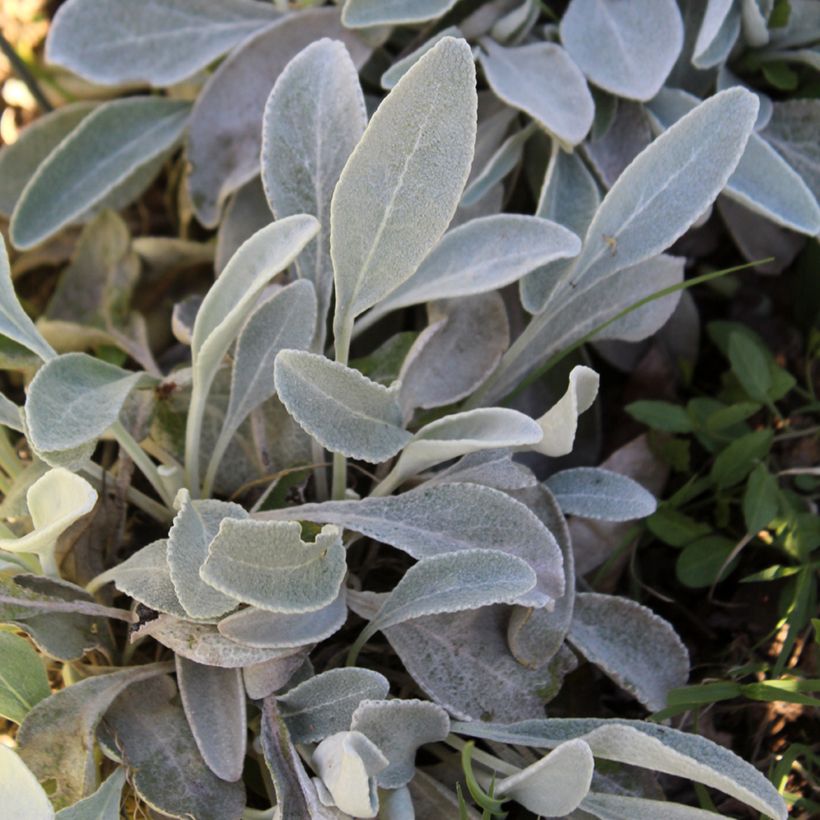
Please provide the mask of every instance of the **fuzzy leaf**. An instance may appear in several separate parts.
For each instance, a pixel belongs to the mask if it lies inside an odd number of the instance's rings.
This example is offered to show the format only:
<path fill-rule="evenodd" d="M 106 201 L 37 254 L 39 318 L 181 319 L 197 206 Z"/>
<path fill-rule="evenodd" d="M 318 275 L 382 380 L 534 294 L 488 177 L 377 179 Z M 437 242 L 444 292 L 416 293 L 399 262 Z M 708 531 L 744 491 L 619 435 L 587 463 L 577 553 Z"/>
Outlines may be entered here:
<path fill-rule="evenodd" d="M 174 519 L 167 542 L 167 556 L 171 579 L 178 598 L 188 616 L 195 618 L 212 618 L 220 616 L 236 608 L 239 601 L 214 589 L 200 578 L 200 570 L 209 554 L 209 546 L 217 534 L 224 519 L 241 519 L 247 517 L 245 510 L 236 504 L 214 500 L 193 501 L 187 490 L 182 489 L 177 497 L 178 512 Z"/>
<path fill-rule="evenodd" d="M 501 214 L 473 219 L 448 232 L 426 258 L 416 272 L 402 285 L 391 293 L 377 308 L 379 315 L 404 306 L 435 300 L 463 297 L 499 289 L 517 280 L 534 269 L 551 261 L 576 256 L 581 247 L 580 240 L 572 233 L 554 222 L 536 217 L 511 214 Z"/>
<path fill-rule="evenodd" d="M 0 632 L 0 716 L 19 725 L 37 703 L 50 696 L 51 692 L 43 661 L 27 640 L 11 633 Z"/>
<path fill-rule="evenodd" d="M 120 805 L 122 793 L 126 778 L 125 768 L 119 767 L 107 778 L 93 794 L 62 810 L 57 813 L 57 820 L 110 820 L 120 820 Z"/>
<path fill-rule="evenodd" d="M 723 816 L 710 811 L 674 803 L 619 794 L 613 794 L 590 791 L 581 803 L 580 810 L 602 820 L 657 820 L 660 816 L 666 820 L 716 820 Z"/>
<path fill-rule="evenodd" d="M 547 755 L 518 773 L 498 781 L 494 793 L 512 799 L 536 814 L 551 817 L 562 816 L 574 811 L 588 792 L 592 780 L 594 761 L 590 748 L 582 739 L 566 741 Z"/>
<path fill-rule="evenodd" d="M 587 366 L 578 365 L 569 373 L 569 384 L 564 396 L 549 409 L 538 421 L 544 435 L 533 449 L 545 455 L 553 457 L 566 455 L 571 452 L 577 429 L 577 420 L 579 415 L 591 407 L 597 395 L 599 380 L 598 374 Z"/>
<path fill-rule="evenodd" d="M 20 538 L 0 539 L 0 549 L 12 552 L 26 552 L 52 556 L 59 536 L 73 524 L 92 510 L 97 502 L 97 492 L 86 480 L 62 468 L 57 468 L 49 471 L 30 486 L 27 492 L 27 503 L 34 530 Z"/>
<path fill-rule="evenodd" d="M 426 485 L 400 495 L 382 498 L 375 497 L 354 501 L 311 504 L 260 514 L 266 518 L 289 519 L 329 523 L 352 530 L 405 551 L 417 560 L 459 551 L 476 549 L 502 550 L 523 560 L 534 570 L 538 579 L 537 586 L 520 601 L 531 606 L 545 606 L 564 593 L 564 583 L 560 550 L 551 533 L 525 506 L 499 491 L 475 484 L 454 484 Z"/>
<path fill-rule="evenodd" d="M 473 207 L 482 200 L 492 191 L 497 191 L 499 183 L 518 166 L 523 156 L 525 145 L 532 135 L 535 125 L 530 125 L 516 131 L 503 141 L 480 169 L 470 180 L 464 191 L 460 205 L 461 209 Z M 500 205 L 500 196 L 499 203 L 493 210 L 497 210 Z"/>
<path fill-rule="evenodd" d="M 397 83 L 418 60 L 438 43 L 444 37 L 463 38 L 462 31 L 456 26 L 449 26 L 430 37 L 418 48 L 395 62 L 382 76 L 380 83 L 382 88 L 390 91 Z"/>
<path fill-rule="evenodd" d="M 245 602 L 269 611 L 294 614 L 311 612 L 326 607 L 337 598 L 346 570 L 346 558 L 340 531 L 334 526 L 324 527 L 311 544 L 301 540 L 301 529 L 298 523 L 225 519 L 210 545 L 207 558 L 200 572 L 202 578 L 216 588 Z"/>
<path fill-rule="evenodd" d="M 422 472 L 433 465 L 477 451 L 490 449 L 519 447 L 526 448 L 539 443 L 544 435 L 541 427 L 527 415 L 511 409 L 495 407 L 478 409 L 447 415 L 422 427 L 405 447 L 394 468 L 385 481 L 392 486 L 397 486 L 407 479 Z"/>
<path fill-rule="evenodd" d="M 535 586 L 536 578 L 531 568 L 521 559 L 497 550 L 464 550 L 427 558 L 409 568 L 360 635 L 359 644 L 379 631 L 413 619 L 429 615 L 475 609 L 499 603 L 513 603 Z"/>
<path fill-rule="evenodd" d="M 91 82 L 103 85 L 137 84 L 144 83 L 155 86 L 173 85 L 190 77 L 258 30 L 274 21 L 280 15 L 272 8 L 243 0 L 146 0 L 136 4 L 123 0 L 71 0 L 61 6 L 53 20 L 46 43 L 46 58 L 49 63 L 63 67 Z"/>
<path fill-rule="evenodd" d="M 38 371 L 30 385 L 26 402 L 26 414 L 30 443 L 42 455 L 69 451 L 92 443 L 117 421 L 121 410 L 131 391 L 153 381 L 147 374 L 128 371 L 82 353 L 70 353 L 52 359 Z"/>
<path fill-rule="evenodd" d="M 19 248 L 29 248 L 38 244 L 78 218 L 124 182 L 137 170 L 169 152 L 178 141 L 187 122 L 190 109 L 188 102 L 158 97 L 130 97 L 103 104 L 85 118 L 58 146 L 40 166 L 23 191 L 16 205 L 10 224 L 11 241 Z"/>
<path fill-rule="evenodd" d="M 341 40 L 349 50 L 356 66 L 360 67 L 370 55 L 371 49 L 352 32 L 340 24 L 338 8 L 315 8 L 284 16 L 246 41 L 227 58 L 208 79 L 198 97 L 191 116 L 187 148 L 188 158 L 192 166 L 187 180 L 189 193 L 197 218 L 207 227 L 217 227 L 221 208 L 227 197 L 259 173 L 264 111 L 266 101 L 275 82 L 292 58 L 316 40 L 326 37 Z"/>
<path fill-rule="evenodd" d="M 8 817 L 27 818 L 34 820 L 52 820 L 55 816 L 54 810 L 48 796 L 34 775 L 15 751 L 3 744 L 0 748 L 0 800 Z"/>
<path fill-rule="evenodd" d="M 654 512 L 657 506 L 655 497 L 632 479 L 621 474 L 599 468 L 575 468 L 553 474 L 545 483 L 555 496 L 564 514 L 607 521 L 623 521 L 644 518 Z"/>
<path fill-rule="evenodd" d="M 509 324 L 503 300 L 498 293 L 488 293 L 428 305 L 429 325 L 416 339 L 405 357 L 398 376 L 400 384 L 400 401 L 405 415 L 409 416 L 416 407 L 427 409 L 451 404 L 471 394 L 492 372 L 509 344 Z"/>
<path fill-rule="evenodd" d="M 600 204 L 601 198 L 595 179 L 576 152 L 570 153 L 560 150 L 553 150 L 541 190 L 536 211 L 537 216 L 557 222 L 579 236 L 585 236 L 589 225 Z M 525 276 L 520 282 L 520 292 L 523 306 L 531 313 L 538 313 L 544 308 L 552 289 L 561 279 L 572 263 L 568 260 L 557 260 Z"/>
<path fill-rule="evenodd" d="M 364 28 L 380 25 L 393 25 L 422 22 L 439 18 L 455 5 L 456 0 L 346 0 L 341 20 L 348 28 Z"/>
<path fill-rule="evenodd" d="M 23 309 L 17 298 L 11 276 L 11 270 L 4 238 L 0 235 L 0 334 L 23 346 L 47 362 L 55 357 L 55 352 L 42 336 L 32 321 Z"/>
<path fill-rule="evenodd" d="M 717 93 L 699 105 L 660 136 L 631 163 L 607 194 L 588 229 L 583 249 L 573 268 L 573 282 L 579 290 L 663 251 L 684 233 L 701 215 L 725 185 L 741 158 L 754 125 L 758 104 L 755 96 L 740 87 Z"/>
<path fill-rule="evenodd" d="M 280 75 L 266 104 L 263 123 L 262 152 L 262 179 L 269 204 L 277 219 L 300 212 L 315 215 L 321 225 L 320 236 L 298 258 L 296 264 L 299 276 L 313 282 L 318 300 L 319 333 L 322 341 L 333 287 L 333 269 L 330 258 L 330 205 L 333 192 L 346 161 L 361 137 L 367 124 L 366 110 L 356 68 L 343 43 L 322 38 L 295 56 Z M 297 348 L 303 345 L 284 345 Z"/>
<path fill-rule="evenodd" d="M 246 751 L 247 726 L 246 721 L 246 703 L 241 671 L 237 669 L 226 669 L 198 664 L 179 656 L 175 656 L 177 681 L 185 713 L 198 749 L 211 771 L 223 780 L 231 782 L 241 779 Z"/>
<path fill-rule="evenodd" d="M 613 680 L 632 694 L 650 710 L 657 711 L 666 706 L 667 693 L 672 689 L 685 685 L 689 669 L 689 658 L 687 650 L 670 624 L 647 608 L 626 598 L 592 593 L 581 593 L 576 596 L 573 620 L 570 627 L 569 640 L 587 659 L 599 666 Z"/>
<path fill-rule="evenodd" d="M 351 718 L 359 704 L 366 700 L 381 700 L 388 694 L 389 682 L 380 674 L 371 670 L 352 667 L 345 667 L 330 670 L 311 678 L 276 698 L 295 743 L 315 742 L 335 733 L 349 728 Z"/>
<path fill-rule="evenodd" d="M 411 434 L 403 429 L 397 390 L 387 388 L 366 378 L 357 371 L 318 355 L 300 351 L 286 350 L 277 354 L 275 366 L 275 384 L 279 398 L 300 426 L 328 450 L 373 463 L 382 462 L 394 455 L 411 439 Z"/>
<path fill-rule="evenodd" d="M 251 607 L 245 608 L 221 620 L 218 625 L 219 632 L 232 640 L 248 645 L 264 648 L 276 648 L 299 647 L 317 643 L 331 636 L 342 627 L 347 617 L 347 607 L 343 587 L 338 596 L 327 606 L 309 613 L 277 613 Z"/>
<path fill-rule="evenodd" d="M 820 122 L 820 101 L 813 99 L 795 99 L 773 104 L 772 118 L 762 135 L 787 161 L 801 176 L 818 201 L 820 201 L 820 157 L 816 137 L 818 122 Z"/>
<path fill-rule="evenodd" d="M 24 188 L 39 166 L 69 133 L 96 107 L 94 102 L 78 102 L 66 105 L 37 117 L 35 121 L 22 130 L 16 142 L 6 146 L 0 152 L 0 214 L 6 217 L 10 217 Z"/>
<path fill-rule="evenodd" d="M 389 762 L 388 766 L 377 774 L 376 778 L 380 789 L 396 789 L 406 785 L 413 779 L 415 772 L 415 757 L 417 749 L 427 743 L 443 741 L 449 733 L 450 722 L 447 713 L 440 707 L 429 702 L 418 700 L 364 700 L 359 704 L 351 719 L 350 730 L 362 733 L 379 748 Z"/>
<path fill-rule="evenodd" d="M 642 101 L 651 99 L 659 91 L 674 65 L 683 46 L 683 26 L 680 13 L 674 0 L 637 0 L 628 4 L 615 3 L 610 0 L 572 0 L 561 21 L 560 29 L 561 39 L 570 55 L 591 82 L 597 86 L 618 96 Z"/>
<path fill-rule="evenodd" d="M 109 674 L 96 676 L 79 681 L 40 702 L 27 716 L 19 730 L 17 739 L 21 756 L 40 781 L 52 780 L 56 783 L 52 799 L 58 808 L 75 802 L 91 793 L 95 789 L 97 765 L 95 761 L 95 733 L 97 725 L 112 703 L 126 688 L 136 683 L 141 683 L 140 691 L 149 679 L 170 670 L 171 664 L 163 663 L 134 667 Z"/>
<path fill-rule="evenodd" d="M 337 344 L 344 346 L 355 316 L 375 304 L 410 277 L 441 236 L 455 213 L 472 162 L 476 129 L 477 98 L 472 54 L 466 41 L 444 38 L 412 67 L 380 105 L 342 171 L 331 202 L 331 253 L 335 273 L 336 301 L 334 328 Z"/>
<path fill-rule="evenodd" d="M 509 609 L 503 606 L 493 606 L 451 614 L 427 616 L 386 629 L 385 635 L 405 668 L 422 689 L 451 714 L 461 719 L 512 721 L 542 716 L 545 702 L 558 693 L 565 675 L 576 666 L 575 657 L 567 650 L 562 650 L 548 665 L 536 670 L 526 668 L 517 662 L 508 649 L 506 634 Z"/>
<path fill-rule="evenodd" d="M 683 732 L 640 720 L 594 719 L 556 719 L 530 720 L 511 724 L 457 723 L 451 728 L 455 733 L 507 743 L 538 747 L 553 748 L 570 739 L 581 738 L 588 744 L 595 757 L 647 768 L 653 771 L 684 777 L 718 789 L 777 820 L 787 820 L 786 806 L 775 788 L 762 773 L 730 751 L 701 736 Z"/>
<path fill-rule="evenodd" d="M 180 618 L 190 617 L 179 601 L 171 578 L 167 557 L 167 539 L 159 539 L 140 549 L 126 560 L 97 577 L 96 584 L 98 588 L 109 582 L 113 582 L 117 589 L 153 610 Z"/>
<path fill-rule="evenodd" d="M 272 649 L 253 647 L 233 641 L 219 633 L 216 626 L 206 623 L 197 623 L 176 618 L 166 614 L 161 614 L 142 627 L 139 635 L 150 635 L 177 654 L 199 664 L 230 669 L 249 666 L 285 657 L 295 652 L 291 649 Z"/>
<path fill-rule="evenodd" d="M 820 232 L 820 207 L 811 191 L 797 172 L 760 136 L 754 133 L 750 137 L 740 161 L 726 184 L 725 195 L 781 226 L 812 236 Z M 666 89 L 650 104 L 649 109 L 661 127 L 666 128 L 697 106 L 697 98 L 681 90 Z"/>
<path fill-rule="evenodd" d="M 312 764 L 319 778 L 317 785 L 322 802 L 328 802 L 324 797 L 325 789 L 335 807 L 346 814 L 361 818 L 374 818 L 377 814 L 379 804 L 375 776 L 388 766 L 388 760 L 375 744 L 364 735 L 354 731 L 344 731 L 324 739 L 313 752 Z"/>
<path fill-rule="evenodd" d="M 240 820 L 245 806 L 245 792 L 241 782 L 229 783 L 217 777 L 208 768 L 199 753 L 182 708 L 172 703 L 177 690 L 167 676 L 146 682 L 142 687 L 131 689 L 118 698 L 106 715 L 105 721 L 129 770 L 129 779 L 137 793 L 150 806 L 163 814 L 177 817 L 192 816 L 200 820 Z"/>
<path fill-rule="evenodd" d="M 727 58 L 740 32 L 741 20 L 739 5 L 735 0 L 708 0 L 694 46 L 692 56 L 692 62 L 695 67 L 701 69 L 711 68 L 724 62 Z"/>
<path fill-rule="evenodd" d="M 583 74 L 564 48 L 554 43 L 540 42 L 513 48 L 505 48 L 488 39 L 483 39 L 480 61 L 487 80 L 494 93 L 505 102 L 531 116 L 538 124 L 562 143 L 572 146 L 581 142 L 588 133 L 593 121 L 594 103 Z M 544 76 L 550 78 L 548 85 L 543 82 Z"/>

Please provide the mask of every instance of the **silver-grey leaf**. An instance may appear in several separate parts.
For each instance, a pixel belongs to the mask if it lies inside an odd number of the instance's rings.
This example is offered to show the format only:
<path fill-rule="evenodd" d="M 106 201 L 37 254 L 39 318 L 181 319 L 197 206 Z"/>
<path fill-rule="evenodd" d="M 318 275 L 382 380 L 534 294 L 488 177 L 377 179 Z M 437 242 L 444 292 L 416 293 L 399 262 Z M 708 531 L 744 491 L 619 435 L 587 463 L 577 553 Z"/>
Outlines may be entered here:
<path fill-rule="evenodd" d="M 726 60 L 739 35 L 741 24 L 740 4 L 734 0 L 708 0 L 705 8 L 692 55 L 692 62 L 695 67 L 705 69 L 721 64 Z"/>
<path fill-rule="evenodd" d="M 500 491 L 476 484 L 429 484 L 397 496 L 367 498 L 360 501 L 344 501 L 302 505 L 256 515 L 265 518 L 302 520 L 335 524 L 399 548 L 418 560 L 461 550 L 478 549 L 502 550 L 523 560 L 534 570 L 538 578 L 538 586 L 526 597 L 526 604 L 538 607 L 548 605 L 564 593 L 564 582 L 560 550 L 552 535 L 535 515 L 522 504 Z"/>
<path fill-rule="evenodd" d="M 262 179 L 270 206 L 277 218 L 299 213 L 308 213 L 316 216 L 322 227 L 316 243 L 311 245 L 301 254 L 296 263 L 299 276 L 314 282 L 318 299 L 317 350 L 324 347 L 325 324 L 333 288 L 333 269 L 330 258 L 330 205 L 333 192 L 346 161 L 361 137 L 367 123 L 367 115 L 356 68 L 343 42 L 322 39 L 310 45 L 294 57 L 278 77 L 265 106 L 262 140 Z"/>
<path fill-rule="evenodd" d="M 466 41 L 445 37 L 410 69 L 380 105 L 342 171 L 331 202 L 331 247 L 336 289 L 336 309 L 334 324 L 337 348 L 346 352 L 353 320 L 409 278 L 445 230 L 456 209 L 469 172 L 474 150 L 477 102 L 472 54 Z"/>
<path fill-rule="evenodd" d="M 352 666 L 329 670 L 302 683 L 277 698 L 286 722 L 295 742 L 302 743 L 315 742 L 335 733 L 349 728 L 352 715 L 363 700 L 379 700 L 385 698 L 389 689 L 389 683 L 380 673 Z"/>
<path fill-rule="evenodd" d="M 284 350 L 277 355 L 275 365 L 275 384 L 279 398 L 301 427 L 328 450 L 373 463 L 382 462 L 394 455 L 411 439 L 411 434 L 403 429 L 397 390 L 373 382 L 357 371 L 319 355 L 293 350 Z"/>
<path fill-rule="evenodd" d="M 636 481 L 624 475 L 600 468 L 581 467 L 554 473 L 545 484 L 555 496 L 564 514 L 607 521 L 624 521 L 644 518 L 652 514 L 657 506 L 656 498 Z"/>
<path fill-rule="evenodd" d="M 209 554 L 209 546 L 219 531 L 221 522 L 226 518 L 239 519 L 247 517 L 246 511 L 237 504 L 215 500 L 192 500 L 187 490 L 181 490 L 177 498 L 179 511 L 175 517 L 167 541 L 167 557 L 171 579 L 180 602 L 188 615 L 194 618 L 216 618 L 235 609 L 240 604 L 238 600 L 215 589 L 200 578 L 200 570 Z"/>
<path fill-rule="evenodd" d="M 31 178 L 17 201 L 10 224 L 11 241 L 19 248 L 33 247 L 80 217 L 127 180 L 137 171 L 171 150 L 180 138 L 190 113 L 190 103 L 159 97 L 130 97 L 105 103 L 94 110 L 53 150 Z"/>
<path fill-rule="evenodd" d="M 99 787 L 93 794 L 56 813 L 56 820 L 107 820 L 120 820 L 120 805 L 123 787 L 126 779 L 126 773 L 124 768 L 118 767 Z"/>
<path fill-rule="evenodd" d="M 595 593 L 579 593 L 576 597 L 573 618 L 568 637 L 571 643 L 589 660 L 597 665 L 617 683 L 631 693 L 650 710 L 657 711 L 667 706 L 667 695 L 669 690 L 686 685 L 689 669 L 689 655 L 684 645 L 670 624 L 646 607 L 626 598 Z"/>
<path fill-rule="evenodd" d="M 820 101 L 809 99 L 797 99 L 774 103 L 771 120 L 761 135 L 779 151 L 779 152 L 800 175 L 813 193 L 816 199 L 820 202 L 820 150 L 815 139 L 820 119 Z"/>
<path fill-rule="evenodd" d="M 264 107 L 273 84 L 291 59 L 312 42 L 323 37 L 330 37 L 344 42 L 358 68 L 369 56 L 372 50 L 353 33 L 341 26 L 338 9 L 333 8 L 305 9 L 296 15 L 286 15 L 252 37 L 229 56 L 209 78 L 198 98 L 191 116 L 187 148 L 188 158 L 192 166 L 188 179 L 188 189 L 197 218 L 207 227 L 216 227 L 221 207 L 227 197 L 259 172 Z"/>
<path fill-rule="evenodd" d="M 49 63 L 63 67 L 91 82 L 106 85 L 145 83 L 161 87 L 175 84 L 193 75 L 258 30 L 276 20 L 279 14 L 274 8 L 245 0 L 142 0 L 138 4 L 126 0 L 70 0 L 59 8 L 50 27 L 46 43 L 46 58 Z"/>
<path fill-rule="evenodd" d="M 381 88 L 390 91 L 397 83 L 418 60 L 438 43 L 444 37 L 462 38 L 462 33 L 457 26 L 450 26 L 436 33 L 425 41 L 422 45 L 405 56 L 399 59 L 388 69 L 384 73 L 381 78 Z"/>
<path fill-rule="evenodd" d="M 223 780 L 233 782 L 241 779 L 246 751 L 247 726 L 246 717 L 246 701 L 241 671 L 237 669 L 226 669 L 199 664 L 175 655 L 177 681 L 185 713 L 198 749 L 211 771 Z"/>
<path fill-rule="evenodd" d="M 381 25 L 395 25 L 422 22 L 439 18 L 456 4 L 456 0 L 346 0 L 341 20 L 348 28 L 364 28 Z"/>
<path fill-rule="evenodd" d="M 594 111 L 593 99 L 581 70 L 562 47 L 554 43 L 540 42 L 508 49 L 489 39 L 482 39 L 481 44 L 483 50 L 479 58 L 488 83 L 496 95 L 510 105 L 523 111 L 534 119 L 539 125 L 565 145 L 574 146 L 581 142 L 588 133 L 593 121 Z M 547 76 L 550 82 L 543 82 Z"/>
<path fill-rule="evenodd" d="M 199 572 L 203 580 L 225 593 L 267 611 L 293 614 L 314 612 L 329 605 L 337 598 L 346 570 L 346 558 L 340 531 L 334 526 L 325 526 L 312 543 L 301 541 L 301 529 L 298 523 L 288 522 L 241 520 L 231 518 L 223 521 L 215 538 L 211 541 L 207 558 Z"/>
<path fill-rule="evenodd" d="M 449 735 L 450 720 L 445 710 L 430 702 L 410 699 L 398 700 L 363 700 L 352 715 L 350 726 L 351 730 L 360 732 L 370 739 L 388 759 L 389 765 L 375 776 L 379 785 L 382 789 L 398 789 L 411 781 L 415 773 L 415 757 L 417 749 L 424 744 L 442 741 Z"/>
<path fill-rule="evenodd" d="M 560 28 L 561 40 L 572 58 L 592 83 L 618 96 L 642 101 L 650 99 L 659 91 L 674 65 L 683 45 L 683 25 L 680 13 L 674 0 L 634 0 L 627 4 L 604 0 L 572 0 L 562 18 Z"/>

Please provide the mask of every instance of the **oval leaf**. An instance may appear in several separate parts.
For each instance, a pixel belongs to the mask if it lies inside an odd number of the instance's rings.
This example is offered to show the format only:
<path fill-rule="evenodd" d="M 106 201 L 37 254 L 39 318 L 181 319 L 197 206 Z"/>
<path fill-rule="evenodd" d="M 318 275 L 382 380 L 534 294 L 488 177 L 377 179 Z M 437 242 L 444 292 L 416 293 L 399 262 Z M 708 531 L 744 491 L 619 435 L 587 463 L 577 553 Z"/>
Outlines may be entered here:
<path fill-rule="evenodd" d="M 555 496 L 564 514 L 607 521 L 624 521 L 642 518 L 652 514 L 657 506 L 656 498 L 636 481 L 624 475 L 600 468 L 575 468 L 553 474 L 545 483 Z"/>

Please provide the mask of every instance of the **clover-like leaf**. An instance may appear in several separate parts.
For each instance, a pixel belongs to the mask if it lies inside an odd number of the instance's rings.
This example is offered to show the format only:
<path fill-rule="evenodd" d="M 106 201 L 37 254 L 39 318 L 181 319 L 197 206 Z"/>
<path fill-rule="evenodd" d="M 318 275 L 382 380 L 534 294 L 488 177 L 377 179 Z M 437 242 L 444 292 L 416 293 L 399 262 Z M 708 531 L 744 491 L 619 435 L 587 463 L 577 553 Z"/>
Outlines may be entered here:
<path fill-rule="evenodd" d="M 655 497 L 634 480 L 624 475 L 600 468 L 575 468 L 554 473 L 545 483 L 555 496 L 564 514 L 607 521 L 624 521 L 647 517 L 655 511 L 657 504 Z"/>
<path fill-rule="evenodd" d="M 60 7 L 52 22 L 46 43 L 46 58 L 49 63 L 66 68 L 89 81 L 104 85 L 147 83 L 154 86 L 169 86 L 184 80 L 204 68 L 258 30 L 276 20 L 279 15 L 275 9 L 244 0 L 149 0 L 136 4 L 123 0 L 71 0 Z"/>
<path fill-rule="evenodd" d="M 11 241 L 19 248 L 33 247 L 80 217 L 143 167 L 155 168 L 157 158 L 166 155 L 178 141 L 186 124 L 191 106 L 185 101 L 153 97 L 130 97 L 105 103 L 91 113 L 55 148 L 29 181 L 16 204 L 10 225 Z"/>
<path fill-rule="evenodd" d="M 593 84 L 616 95 L 642 101 L 653 98 L 664 83 L 683 47 L 683 26 L 680 12 L 674 0 L 637 0 L 626 5 L 616 5 L 608 0 L 572 0 L 561 20 L 560 31 L 562 41 L 572 58 Z"/>
<path fill-rule="evenodd" d="M 349 728 L 352 715 L 363 700 L 380 700 L 386 697 L 390 685 L 385 677 L 375 671 L 352 667 L 344 667 L 326 671 L 299 684 L 277 698 L 286 722 L 295 742 L 302 743 L 314 742 Z"/>
<path fill-rule="evenodd" d="M 333 269 L 330 258 L 330 205 L 333 192 L 345 163 L 361 137 L 367 123 L 367 115 L 356 68 L 344 43 L 323 39 L 310 45 L 294 57 L 277 79 L 265 107 L 262 142 L 262 179 L 269 204 L 277 218 L 299 213 L 315 214 L 321 225 L 320 236 L 296 260 L 298 275 L 313 282 L 318 300 L 317 350 L 324 346 L 325 324 L 333 288 Z"/>
<path fill-rule="evenodd" d="M 372 381 L 355 370 L 321 356 L 302 351 L 284 350 L 277 355 L 275 365 L 275 384 L 279 398 L 300 426 L 328 450 L 373 463 L 384 461 L 397 453 L 413 437 L 403 427 L 397 391 Z"/>
<path fill-rule="evenodd" d="M 594 114 L 594 103 L 583 74 L 566 50 L 556 43 L 540 42 L 512 48 L 506 48 L 487 38 L 480 41 L 483 51 L 479 58 L 490 87 L 501 100 L 531 116 L 544 129 L 565 145 L 574 146 L 582 141 L 592 125 Z M 543 76 L 552 78 L 548 84 L 541 82 Z"/>
<path fill-rule="evenodd" d="M 494 794 L 514 800 L 534 813 L 548 817 L 564 816 L 576 810 L 588 791 L 592 780 L 594 761 L 590 748 L 582 739 L 566 741 L 541 759 L 515 774 L 498 781 Z"/>
<path fill-rule="evenodd" d="M 336 287 L 336 310 L 334 323 L 337 351 L 347 352 L 353 320 L 409 278 L 445 230 L 456 210 L 472 161 L 475 137 L 477 102 L 472 54 L 466 41 L 445 37 L 406 73 L 376 111 L 343 170 L 332 197 L 330 241 Z"/>
<path fill-rule="evenodd" d="M 307 613 L 326 607 L 337 598 L 346 570 L 346 558 L 340 531 L 336 526 L 325 526 L 313 542 L 307 543 L 301 540 L 301 528 L 297 522 L 284 522 L 241 520 L 231 518 L 224 520 L 210 545 L 207 558 L 200 571 L 201 577 L 208 583 L 231 596 L 265 610 L 283 613 Z"/>
<path fill-rule="evenodd" d="M 378 785 L 385 789 L 396 789 L 408 784 L 415 774 L 415 757 L 417 749 L 424 744 L 442 741 L 449 735 L 450 720 L 445 710 L 430 702 L 418 700 L 363 700 L 352 715 L 350 728 L 367 736 L 381 751 L 388 760 L 390 764 L 376 775 Z"/>
<path fill-rule="evenodd" d="M 240 670 L 220 668 L 200 664 L 177 655 L 175 659 L 176 663 L 177 682 L 186 716 L 198 749 L 211 771 L 223 780 L 232 782 L 241 779 L 246 751 L 247 728 L 246 721 L 246 698 Z"/>

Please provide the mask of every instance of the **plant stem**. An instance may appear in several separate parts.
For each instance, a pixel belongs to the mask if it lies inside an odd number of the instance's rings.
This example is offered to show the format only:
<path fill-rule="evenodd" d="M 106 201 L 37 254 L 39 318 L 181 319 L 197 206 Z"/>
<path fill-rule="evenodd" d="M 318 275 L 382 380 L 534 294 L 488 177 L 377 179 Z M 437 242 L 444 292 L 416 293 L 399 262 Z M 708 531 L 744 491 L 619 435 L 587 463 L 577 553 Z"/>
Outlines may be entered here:
<path fill-rule="evenodd" d="M 133 487 L 129 487 L 126 491 L 126 498 L 133 505 L 163 524 L 167 524 L 173 517 L 172 511 Z M 82 469 L 92 481 L 98 489 L 102 489 L 106 471 L 94 462 L 90 462 Z"/>
<path fill-rule="evenodd" d="M 40 107 L 45 112 L 53 111 L 53 107 L 46 97 L 33 74 L 31 72 L 26 64 L 1 32 L 0 33 L 0 49 L 9 61 L 12 68 L 19 78 L 26 86 Z"/>
<path fill-rule="evenodd" d="M 339 453 L 333 453 L 332 496 L 333 500 L 344 500 L 347 482 L 347 468 L 345 455 Z M 340 327 L 335 339 L 335 358 L 338 363 L 346 366 L 348 362 L 352 330 L 352 321 L 345 321 Z"/>
<path fill-rule="evenodd" d="M 23 466 L 18 457 L 14 448 L 8 440 L 6 431 L 0 429 L 0 466 L 13 480 L 22 472 Z"/>
<path fill-rule="evenodd" d="M 200 498 L 200 474 L 199 451 L 207 390 L 203 391 L 194 371 L 194 376 L 186 426 L 185 453 L 185 481 L 193 499 Z"/>
<path fill-rule="evenodd" d="M 159 474 L 156 466 L 133 437 L 118 420 L 110 428 L 112 433 L 120 445 L 131 458 L 169 509 L 173 509 L 173 499 L 169 497 L 165 483 Z"/>

